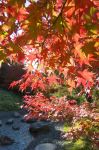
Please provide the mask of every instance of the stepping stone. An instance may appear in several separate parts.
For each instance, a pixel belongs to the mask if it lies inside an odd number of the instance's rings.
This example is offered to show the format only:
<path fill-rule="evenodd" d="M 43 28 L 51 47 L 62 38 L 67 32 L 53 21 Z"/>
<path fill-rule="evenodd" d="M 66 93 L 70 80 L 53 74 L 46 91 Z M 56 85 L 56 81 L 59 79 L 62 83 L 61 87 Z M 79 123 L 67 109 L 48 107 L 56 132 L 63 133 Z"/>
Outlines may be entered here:
<path fill-rule="evenodd" d="M 49 143 L 42 143 L 44 144 L 40 144 L 35 147 L 35 150 L 56 150 L 57 146 L 55 144 Z"/>
<path fill-rule="evenodd" d="M 7 136 L 2 136 L 4 135 L 0 136 L 0 145 L 3 146 L 10 145 L 14 143 L 14 139 L 11 138 Z"/>
<path fill-rule="evenodd" d="M 17 112 L 14 112 L 14 118 L 19 118 L 20 116 L 21 115 Z"/>
<path fill-rule="evenodd" d="M 29 128 L 30 133 L 33 134 L 37 134 L 43 132 L 41 133 L 49 132 L 50 128 L 50 123 L 49 122 L 45 122 L 39 121 L 40 122 L 33 123 Z"/>
<path fill-rule="evenodd" d="M 2 126 L 2 120 L 0 120 L 0 126 Z"/>
<path fill-rule="evenodd" d="M 11 118 L 7 120 L 6 124 L 8 125 L 12 125 L 14 121 L 12 118 Z"/>
<path fill-rule="evenodd" d="M 20 127 L 18 125 L 14 125 L 13 124 L 12 129 L 16 131 L 16 130 L 20 130 Z"/>

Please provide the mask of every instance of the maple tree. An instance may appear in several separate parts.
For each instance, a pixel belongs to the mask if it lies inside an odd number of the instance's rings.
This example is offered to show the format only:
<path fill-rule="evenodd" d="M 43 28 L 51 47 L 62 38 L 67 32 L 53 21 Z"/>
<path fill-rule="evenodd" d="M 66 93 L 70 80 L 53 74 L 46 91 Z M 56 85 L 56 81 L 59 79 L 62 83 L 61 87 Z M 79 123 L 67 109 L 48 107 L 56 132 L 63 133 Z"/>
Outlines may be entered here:
<path fill-rule="evenodd" d="M 65 77 L 65 82 L 67 83 L 71 90 L 81 84 L 85 87 L 87 86 L 90 87 L 94 85 L 94 79 L 98 76 L 95 67 L 98 67 L 98 58 L 99 54 L 98 49 L 99 44 L 98 41 L 98 21 L 99 17 L 98 6 L 99 2 L 96 0 L 81 0 L 80 2 L 77 0 L 37 0 L 39 1 L 31 0 L 24 0 L 20 1 L 16 0 L 1 0 L 0 5 L 0 49 L 0 59 L 3 60 L 10 56 L 10 59 L 13 59 L 17 61 L 21 61 L 26 60 L 29 75 L 33 71 L 38 72 L 39 75 L 41 70 L 43 73 L 47 73 L 48 76 L 52 75 L 51 82 L 56 81 L 55 77 L 53 74 L 53 70 L 58 69 L 60 73 L 63 73 Z M 44 82 L 42 82 L 42 87 L 45 88 Z M 36 66 L 36 70 L 33 65 L 33 61 L 37 67 Z"/>
<path fill-rule="evenodd" d="M 25 91 L 29 87 L 33 90 L 37 89 L 39 92 L 45 91 L 53 84 L 59 84 L 63 83 L 66 84 L 70 92 L 75 88 L 81 86 L 85 89 L 90 89 L 95 86 L 95 82 L 98 76 L 99 56 L 99 35 L 99 15 L 98 8 L 99 4 L 98 0 L 36 0 L 1 0 L 0 3 L 0 58 L 1 62 L 4 61 L 8 58 L 12 61 L 20 62 L 25 64 L 26 73 L 19 81 L 15 81 L 11 84 L 11 88 L 12 87 L 18 84 L 21 91 Z M 36 99 L 42 99 L 41 95 L 37 95 Z M 41 109 L 44 103 L 46 98 L 42 97 L 44 98 L 41 105 Z M 58 75 L 55 74 L 55 70 L 58 70 Z M 34 103 L 29 103 L 28 108 Z M 53 105 L 49 105 L 48 109 Z M 62 79 L 61 75 L 65 76 Z M 26 100 L 29 100 L 26 96 Z M 48 98 L 46 103 L 48 103 Z"/>

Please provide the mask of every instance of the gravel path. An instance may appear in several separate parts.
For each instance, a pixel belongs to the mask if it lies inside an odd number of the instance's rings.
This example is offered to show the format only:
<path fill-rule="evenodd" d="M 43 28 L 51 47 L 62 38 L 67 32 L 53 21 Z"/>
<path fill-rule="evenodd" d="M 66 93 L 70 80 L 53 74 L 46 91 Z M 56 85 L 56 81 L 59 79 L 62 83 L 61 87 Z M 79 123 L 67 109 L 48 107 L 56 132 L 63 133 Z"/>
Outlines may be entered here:
<path fill-rule="evenodd" d="M 13 140 L 14 138 L 16 142 L 14 144 L 7 146 L 5 146 L 1 147 L 0 145 L 0 150 L 34 150 L 37 145 L 44 143 L 52 143 L 57 145 L 57 150 L 63 150 L 64 139 L 63 141 L 61 137 L 60 134 L 61 136 L 61 132 L 63 129 L 63 123 L 54 123 L 52 122 L 51 124 L 50 131 L 46 133 L 40 133 L 35 136 L 30 134 L 29 132 L 29 128 L 30 124 L 29 123 L 21 122 L 21 119 L 25 112 L 24 111 L 20 111 L 22 112 L 18 112 L 20 113 L 20 117 L 18 118 L 14 118 L 13 117 L 13 113 L 15 112 L 0 112 L 0 120 L 2 120 L 2 126 L 0 126 L 0 133 L 1 137 L 3 135 L 10 136 Z M 16 131 L 13 131 L 12 126 L 13 125 L 7 125 L 6 122 L 9 118 L 13 118 L 13 121 L 14 119 L 14 123 L 20 127 L 20 130 Z"/>
<path fill-rule="evenodd" d="M 29 126 L 29 124 L 22 122 L 21 119 L 22 115 L 21 117 L 21 114 L 19 118 L 14 118 L 13 115 L 14 112 L 0 112 L 0 119 L 2 122 L 2 126 L 0 126 L 0 136 L 7 136 L 14 140 L 15 142 L 11 145 L 1 146 L 0 144 L 0 150 L 23 150 L 30 144 L 33 139 L 33 138 L 29 132 L 28 130 Z M 6 123 L 8 119 L 10 119 L 11 117 L 14 121 L 14 123 L 12 124 L 7 125 Z M 17 127 L 18 125 L 19 129 L 20 130 L 13 130 L 12 126 Z"/>

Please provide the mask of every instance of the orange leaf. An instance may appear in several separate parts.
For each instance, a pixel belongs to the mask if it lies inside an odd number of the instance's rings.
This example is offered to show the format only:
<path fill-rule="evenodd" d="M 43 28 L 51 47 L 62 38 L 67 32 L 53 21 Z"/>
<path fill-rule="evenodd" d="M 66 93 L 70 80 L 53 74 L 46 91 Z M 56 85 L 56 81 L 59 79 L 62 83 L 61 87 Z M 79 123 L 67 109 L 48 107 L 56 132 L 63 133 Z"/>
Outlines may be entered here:
<path fill-rule="evenodd" d="M 86 69 L 82 71 L 78 71 L 78 74 L 83 78 L 87 80 L 85 81 L 87 81 L 93 82 L 93 77 L 96 75 L 94 73 L 89 71 Z"/>

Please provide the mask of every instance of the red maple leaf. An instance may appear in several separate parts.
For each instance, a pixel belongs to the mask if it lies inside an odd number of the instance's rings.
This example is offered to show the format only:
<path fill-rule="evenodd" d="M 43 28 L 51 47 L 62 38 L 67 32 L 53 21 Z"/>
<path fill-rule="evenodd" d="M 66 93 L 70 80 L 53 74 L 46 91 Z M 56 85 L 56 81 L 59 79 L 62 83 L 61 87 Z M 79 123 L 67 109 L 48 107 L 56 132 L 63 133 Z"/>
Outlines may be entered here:
<path fill-rule="evenodd" d="M 78 71 L 78 75 L 80 75 L 80 77 L 81 77 L 87 81 L 93 82 L 93 77 L 96 75 L 94 73 L 89 71 L 86 69 L 82 70 L 84 71 Z"/>
<path fill-rule="evenodd" d="M 22 21 L 27 18 L 28 13 L 25 8 L 20 8 L 17 16 L 18 21 Z"/>
<path fill-rule="evenodd" d="M 49 85 L 51 85 L 57 83 L 58 83 L 58 77 L 56 75 L 52 75 L 48 77 L 47 78 Z"/>

